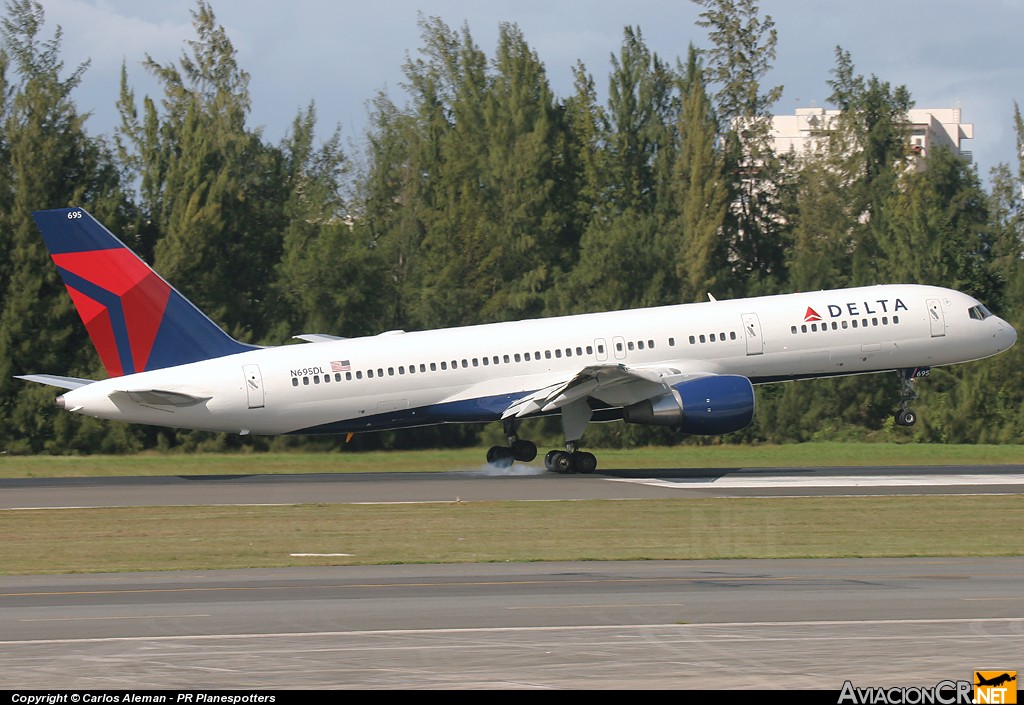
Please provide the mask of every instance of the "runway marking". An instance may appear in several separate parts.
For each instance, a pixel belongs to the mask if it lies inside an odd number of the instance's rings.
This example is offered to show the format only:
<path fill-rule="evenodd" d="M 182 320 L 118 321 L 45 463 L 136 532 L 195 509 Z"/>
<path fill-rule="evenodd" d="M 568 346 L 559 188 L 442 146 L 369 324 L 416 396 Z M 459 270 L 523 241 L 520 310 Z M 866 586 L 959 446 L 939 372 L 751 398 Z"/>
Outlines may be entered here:
<path fill-rule="evenodd" d="M 653 607 L 657 608 L 668 607 L 687 607 L 692 606 L 688 603 L 615 603 L 611 604 L 576 604 L 525 606 L 521 607 L 509 606 L 505 606 L 504 609 L 510 611 L 530 611 L 586 609 L 603 608 L 601 609 L 616 608 L 642 608 Z"/>
<path fill-rule="evenodd" d="M 294 557 L 350 557 L 355 554 L 341 553 L 290 553 L 289 556 Z"/>
<path fill-rule="evenodd" d="M 682 478 L 671 480 L 655 478 L 605 478 L 610 481 L 680 489 L 720 489 L 798 487 L 876 487 L 899 486 L 960 486 L 983 485 L 1024 485 L 1024 474 L 1000 475 L 989 474 L 928 476 L 897 474 L 870 476 L 835 475 L 811 477 L 778 477 L 726 475 L 716 478 Z"/>
<path fill-rule="evenodd" d="M 124 620 L 147 619 L 169 619 L 192 618 L 210 618 L 211 614 L 183 614 L 181 615 L 150 615 L 128 616 L 85 617 L 59 618 L 22 618 L 16 621 L 23 622 L 67 622 Z"/>
<path fill-rule="evenodd" d="M 492 633 L 517 633 L 569 631 L 593 631 L 654 628 L 682 630 L 691 629 L 746 629 L 766 627 L 804 627 L 924 625 L 982 624 L 987 623 L 1024 624 L 1024 618 L 951 618 L 947 619 L 901 619 L 794 621 L 702 623 L 679 624 L 653 623 L 649 624 L 509 627 L 367 630 L 302 632 L 145 636 L 72 638 L 29 640 L 0 640 L 0 645 L 22 645 L 195 640 L 200 641 L 269 638 L 303 638 L 365 636 L 446 635 Z M 945 638 L 1020 638 L 1018 633 L 1002 635 L 986 634 L 928 635 L 928 639 Z M 883 639 L 887 640 L 920 639 L 921 635 L 886 635 L 882 636 L 851 636 L 838 638 L 849 640 Z M 835 634 L 827 637 L 792 637 L 803 639 L 829 638 L 836 639 Z M 358 648 L 365 649 L 367 645 L 363 644 Z M 722 638 L 733 638 L 726 635 Z"/>

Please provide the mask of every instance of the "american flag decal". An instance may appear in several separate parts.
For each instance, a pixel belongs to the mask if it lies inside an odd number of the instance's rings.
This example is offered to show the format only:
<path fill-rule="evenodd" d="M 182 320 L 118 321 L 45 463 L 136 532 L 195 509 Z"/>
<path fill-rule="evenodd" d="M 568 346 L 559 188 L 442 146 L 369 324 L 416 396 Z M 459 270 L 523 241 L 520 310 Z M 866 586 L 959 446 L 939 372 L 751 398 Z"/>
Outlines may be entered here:
<path fill-rule="evenodd" d="M 351 368 L 349 360 L 345 360 L 341 361 L 332 361 L 330 364 L 332 372 L 345 372 L 350 371 Z"/>

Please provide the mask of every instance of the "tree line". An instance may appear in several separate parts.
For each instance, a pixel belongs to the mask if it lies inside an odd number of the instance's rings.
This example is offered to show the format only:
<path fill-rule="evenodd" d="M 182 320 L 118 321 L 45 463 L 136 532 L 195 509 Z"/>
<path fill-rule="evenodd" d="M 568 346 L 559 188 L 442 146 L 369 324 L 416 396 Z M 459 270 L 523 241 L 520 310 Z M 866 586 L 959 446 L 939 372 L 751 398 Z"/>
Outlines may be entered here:
<path fill-rule="evenodd" d="M 972 293 L 1020 329 L 1024 321 L 1022 164 L 995 167 L 986 191 L 974 167 L 948 150 L 931 148 L 924 170 L 909 169 L 907 111 L 914 106 L 908 88 L 857 74 L 851 55 L 838 46 L 827 84 L 840 115 L 831 138 L 803 155 L 772 151 L 768 113 L 782 87 L 761 85 L 776 54 L 775 26 L 753 0 L 699 0 L 707 44 L 670 61 L 649 49 L 639 28 L 628 26 L 610 60 L 603 102 L 589 67 L 576 64 L 572 95 L 554 95 L 543 64 L 516 24 L 502 24 L 493 57 L 480 50 L 467 25 L 454 29 L 438 18 L 420 18 L 421 46 L 405 61 L 402 103 L 382 92 L 372 98 L 366 136 L 354 155 L 346 154 L 338 128 L 323 136 L 313 103 L 298 112 L 286 137 L 275 145 L 249 126 L 249 78 L 208 0 L 199 0 L 192 14 L 195 35 L 175 63 L 146 58 L 145 67 L 160 83 L 163 95 L 136 97 L 122 68 L 118 126 L 112 135 L 91 135 L 71 95 L 89 66 L 64 67 L 60 33 L 42 36 L 44 14 L 38 0 L 8 0 L 0 37 L 0 452 L 123 452 L 149 448 L 312 447 L 315 440 L 257 439 L 111 424 L 53 410 L 53 390 L 11 378 L 16 374 L 44 371 L 99 379 L 104 373 L 29 215 L 35 209 L 83 205 L 232 335 L 246 342 L 275 345 L 302 331 L 348 336 L 684 302 L 892 282 L 939 284 Z M 723 442 L 874 438 L 940 442 L 1022 442 L 1022 356 L 1018 347 L 992 360 L 935 371 L 922 388 L 921 419 L 912 430 L 894 428 L 890 417 L 900 390 L 894 375 L 884 375 L 760 387 L 755 425 Z M 477 427 L 443 427 L 361 437 L 361 446 L 478 443 Z M 679 441 L 663 430 L 613 424 L 588 430 L 592 445 Z M 1014 109 L 1018 154 L 1024 154 L 1024 122 Z"/>

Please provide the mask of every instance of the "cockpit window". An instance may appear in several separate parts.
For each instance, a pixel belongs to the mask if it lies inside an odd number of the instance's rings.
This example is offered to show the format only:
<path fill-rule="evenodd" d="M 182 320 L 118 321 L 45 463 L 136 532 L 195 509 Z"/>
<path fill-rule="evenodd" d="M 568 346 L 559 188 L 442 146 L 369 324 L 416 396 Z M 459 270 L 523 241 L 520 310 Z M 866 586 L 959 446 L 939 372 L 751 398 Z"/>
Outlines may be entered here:
<path fill-rule="evenodd" d="M 979 304 L 968 309 L 970 318 L 977 320 L 984 320 L 993 315 L 983 304 Z"/>

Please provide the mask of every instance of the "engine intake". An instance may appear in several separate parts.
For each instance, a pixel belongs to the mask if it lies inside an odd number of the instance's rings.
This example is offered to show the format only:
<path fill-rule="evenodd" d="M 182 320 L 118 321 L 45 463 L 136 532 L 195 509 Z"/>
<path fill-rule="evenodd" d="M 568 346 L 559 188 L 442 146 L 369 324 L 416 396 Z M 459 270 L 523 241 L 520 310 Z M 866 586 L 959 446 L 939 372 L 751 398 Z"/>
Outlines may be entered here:
<path fill-rule="evenodd" d="M 692 435 L 718 435 L 738 431 L 748 426 L 753 419 L 754 407 L 754 394 L 751 382 L 745 377 L 738 375 L 722 375 L 705 377 L 675 385 L 665 394 L 623 408 L 623 419 L 630 423 L 673 427 L 684 433 Z"/>

